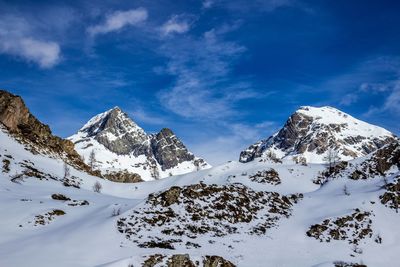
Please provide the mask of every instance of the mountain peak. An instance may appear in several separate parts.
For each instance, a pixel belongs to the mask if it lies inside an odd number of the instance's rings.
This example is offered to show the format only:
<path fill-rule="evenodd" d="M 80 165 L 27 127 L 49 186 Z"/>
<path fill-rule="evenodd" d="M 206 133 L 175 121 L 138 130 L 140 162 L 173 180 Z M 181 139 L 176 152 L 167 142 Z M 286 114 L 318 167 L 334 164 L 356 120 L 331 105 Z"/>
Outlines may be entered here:
<path fill-rule="evenodd" d="M 135 173 L 139 173 L 144 180 L 156 179 L 161 177 L 165 177 L 171 174 L 180 174 L 204 168 L 210 167 L 204 160 L 195 157 L 176 136 L 170 128 L 163 128 L 159 133 L 153 134 L 148 134 L 141 128 L 125 113 L 118 106 L 92 117 L 77 133 L 69 138 L 76 144 L 78 152 L 87 159 L 93 149 L 101 162 L 99 166 L 103 172 L 119 170 L 127 170 Z"/>
<path fill-rule="evenodd" d="M 89 136 L 94 136 L 102 132 L 107 131 L 111 134 L 116 138 L 120 135 L 129 132 L 137 132 L 140 136 L 145 134 L 144 130 L 137 125 L 130 117 L 117 106 L 97 115 L 91 118 L 78 132 L 85 132 Z"/>
<path fill-rule="evenodd" d="M 282 129 L 266 140 L 262 140 L 241 152 L 240 159 L 241 162 L 248 162 L 258 157 L 262 157 L 268 154 L 274 154 L 279 158 L 289 158 L 293 159 L 301 157 L 308 162 L 319 163 L 323 162 L 324 157 L 329 149 L 338 150 L 341 160 L 348 160 L 368 154 L 393 140 L 395 136 L 388 131 L 382 128 L 357 119 L 348 114 L 330 106 L 318 107 L 304 106 L 301 107 L 289 117 Z"/>

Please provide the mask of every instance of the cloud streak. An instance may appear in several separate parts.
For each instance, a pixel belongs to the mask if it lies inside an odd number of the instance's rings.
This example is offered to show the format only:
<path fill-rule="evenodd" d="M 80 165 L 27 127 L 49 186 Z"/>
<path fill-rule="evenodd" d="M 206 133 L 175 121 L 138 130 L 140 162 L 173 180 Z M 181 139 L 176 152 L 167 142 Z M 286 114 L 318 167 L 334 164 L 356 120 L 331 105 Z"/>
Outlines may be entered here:
<path fill-rule="evenodd" d="M 124 11 L 116 11 L 112 13 L 107 15 L 104 21 L 100 24 L 88 27 L 87 31 L 91 36 L 95 36 L 101 34 L 106 34 L 111 32 L 118 31 L 128 26 L 136 26 L 148 19 L 148 13 L 146 9 L 142 8 L 138 8 Z"/>
<path fill-rule="evenodd" d="M 179 15 L 174 15 L 166 22 L 160 27 L 161 35 L 164 36 L 168 36 L 174 34 L 182 34 L 188 32 L 192 23 L 187 16 Z"/>

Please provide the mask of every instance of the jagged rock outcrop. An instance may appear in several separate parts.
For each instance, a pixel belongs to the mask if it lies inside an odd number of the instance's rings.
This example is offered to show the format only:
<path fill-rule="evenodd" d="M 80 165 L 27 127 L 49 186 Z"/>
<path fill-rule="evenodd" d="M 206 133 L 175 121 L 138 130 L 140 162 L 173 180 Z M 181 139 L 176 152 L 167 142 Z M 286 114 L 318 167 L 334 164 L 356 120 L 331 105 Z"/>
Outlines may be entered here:
<path fill-rule="evenodd" d="M 337 151 L 340 160 L 348 160 L 364 156 L 389 143 L 395 140 L 395 135 L 384 129 L 364 122 L 356 119 L 349 115 L 332 107 L 302 107 L 291 115 L 282 129 L 272 136 L 265 140 L 259 141 L 240 153 L 240 162 L 248 162 L 260 157 L 267 157 L 287 158 L 297 160 L 301 157 L 302 161 L 316 163 L 320 163 L 324 162 L 324 157 L 330 149 Z"/>
<path fill-rule="evenodd" d="M 132 183 L 143 182 L 143 180 L 139 175 L 135 173 L 131 173 L 125 170 L 123 171 L 119 171 L 109 172 L 105 174 L 103 174 L 104 178 L 115 182 L 128 183 Z"/>
<path fill-rule="evenodd" d="M 78 153 L 75 151 L 73 142 L 61 138 L 53 135 L 48 125 L 41 123 L 36 117 L 32 115 L 20 96 L 14 95 L 4 90 L 0 90 L 0 123 L 4 125 L 8 132 L 11 134 L 20 142 L 28 145 L 31 151 L 38 153 L 44 153 L 50 155 L 56 155 L 66 160 L 74 166 L 86 171 L 90 171 L 88 167 L 81 159 Z"/>
<path fill-rule="evenodd" d="M 104 175 L 126 170 L 131 173 L 137 173 L 144 180 L 149 180 L 161 178 L 176 174 L 181 174 L 210 167 L 203 159 L 195 157 L 176 136 L 169 128 L 163 128 L 158 134 L 148 134 L 141 128 L 125 113 L 118 107 L 117 107 L 91 118 L 77 133 L 69 138 L 74 142 L 77 148 L 78 152 L 88 160 L 90 156 L 91 151 L 95 151 L 97 160 L 96 167 L 101 170 Z"/>
<path fill-rule="evenodd" d="M 183 144 L 174 134 L 171 130 L 167 128 L 163 128 L 160 132 L 156 134 L 151 137 L 151 149 L 157 162 L 161 165 L 163 170 L 169 169 L 175 167 L 181 162 L 194 160 L 194 155 L 188 152 L 186 148 Z"/>

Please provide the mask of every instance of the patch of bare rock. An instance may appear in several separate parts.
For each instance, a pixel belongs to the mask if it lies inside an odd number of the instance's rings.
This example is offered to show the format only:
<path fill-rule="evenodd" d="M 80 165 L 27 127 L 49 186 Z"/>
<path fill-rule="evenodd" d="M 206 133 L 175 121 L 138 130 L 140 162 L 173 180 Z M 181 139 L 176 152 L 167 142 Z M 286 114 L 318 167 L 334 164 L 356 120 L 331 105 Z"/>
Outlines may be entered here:
<path fill-rule="evenodd" d="M 307 232 L 307 236 L 312 237 L 323 242 L 329 242 L 332 240 L 341 240 L 346 241 L 350 244 L 358 245 L 363 239 L 369 238 L 373 238 L 372 221 L 371 217 L 374 216 L 372 212 L 362 211 L 355 209 L 353 213 L 349 215 L 340 217 L 330 218 L 325 219 L 322 223 L 312 225 Z M 375 236 L 375 242 L 380 243 L 382 242 L 380 236 Z"/>
<path fill-rule="evenodd" d="M 249 176 L 249 179 L 254 182 L 265 184 L 267 183 L 273 185 L 277 185 L 281 183 L 281 181 L 278 172 L 272 168 L 269 168 L 271 169 L 259 171 L 253 175 Z"/>
<path fill-rule="evenodd" d="M 180 254 L 168 255 L 157 254 L 151 255 L 146 257 L 145 261 L 143 262 L 142 267 L 158 267 L 162 266 L 173 267 L 229 267 L 235 267 L 235 265 L 229 261 L 219 256 L 210 256 L 206 255 L 198 259 L 191 259 L 188 254 Z"/>
<path fill-rule="evenodd" d="M 280 218 L 288 218 L 291 214 L 293 205 L 302 198 L 301 194 L 284 196 L 274 192 L 257 192 L 248 187 L 241 184 L 217 185 L 209 185 L 201 183 L 182 187 L 174 186 L 163 192 L 149 195 L 147 202 L 137 209 L 132 211 L 130 215 L 120 218 L 117 223 L 118 231 L 140 247 L 174 249 L 177 244 L 183 245 L 187 248 L 194 248 L 202 246 L 195 240 L 201 236 L 207 236 L 212 244 L 212 239 L 235 233 L 252 234 L 261 235 L 266 233 L 269 228 L 276 227 Z"/>

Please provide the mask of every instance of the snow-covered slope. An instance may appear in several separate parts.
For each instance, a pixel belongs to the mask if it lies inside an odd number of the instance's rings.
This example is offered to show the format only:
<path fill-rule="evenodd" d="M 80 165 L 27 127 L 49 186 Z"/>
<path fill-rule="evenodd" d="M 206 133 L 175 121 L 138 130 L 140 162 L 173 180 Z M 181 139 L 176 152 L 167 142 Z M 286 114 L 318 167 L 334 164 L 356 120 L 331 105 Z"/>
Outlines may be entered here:
<path fill-rule="evenodd" d="M 219 266 L 270 267 L 349 266 L 340 262 L 363 264 L 358 266 L 378 267 L 382 266 L 395 267 L 400 260 L 400 232 L 399 228 L 400 218 L 396 210 L 396 199 L 400 197 L 400 143 L 387 146 L 368 156 L 354 160 L 339 170 L 343 175 L 334 175 L 321 185 L 315 182 L 327 169 L 323 164 L 272 163 L 263 161 L 254 161 L 247 163 L 232 162 L 205 170 L 154 181 L 131 184 L 116 183 L 93 176 L 72 168 L 68 177 L 70 184 L 66 181 L 63 162 L 55 158 L 34 154 L 12 138 L 3 127 L 0 132 L 0 158 L 2 165 L 0 184 L 0 266 L 85 266 L 168 266 L 174 262 L 178 266 Z M 369 171 L 365 179 L 352 179 L 352 173 L 356 170 L 364 172 L 363 165 L 374 166 L 378 164 L 388 164 L 375 173 Z M 93 192 L 92 187 L 96 181 L 103 185 L 100 193 Z M 210 257 L 216 255 L 225 259 L 225 265 L 211 265 L 209 261 L 222 262 L 221 258 Z M 193 265 L 181 263 L 190 260 Z"/>
<path fill-rule="evenodd" d="M 316 107 L 304 106 L 291 115 L 282 129 L 269 138 L 260 141 L 252 145 L 240 154 L 240 162 L 247 162 L 259 157 L 266 158 L 271 157 L 280 159 L 284 158 L 302 162 L 323 163 L 325 157 L 330 149 L 337 151 L 339 160 L 349 160 L 366 155 L 394 140 L 395 136 L 388 131 L 380 127 L 366 123 L 332 107 Z"/>
<path fill-rule="evenodd" d="M 131 173 L 136 173 L 140 175 L 143 180 L 152 180 L 169 176 L 187 173 L 211 167 L 203 159 L 195 157 L 174 134 L 171 130 L 164 128 L 157 134 L 148 134 L 133 121 L 120 108 L 116 107 L 91 118 L 77 133 L 68 139 L 75 143 L 75 149 L 85 158 L 86 162 L 90 162 L 90 154 L 94 151 L 96 162 L 96 166 L 103 174 L 112 173 L 125 170 Z"/>

